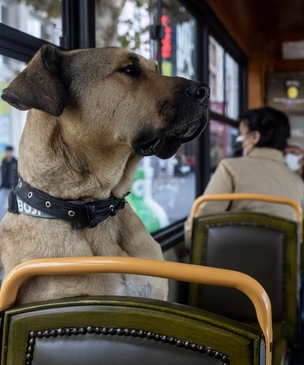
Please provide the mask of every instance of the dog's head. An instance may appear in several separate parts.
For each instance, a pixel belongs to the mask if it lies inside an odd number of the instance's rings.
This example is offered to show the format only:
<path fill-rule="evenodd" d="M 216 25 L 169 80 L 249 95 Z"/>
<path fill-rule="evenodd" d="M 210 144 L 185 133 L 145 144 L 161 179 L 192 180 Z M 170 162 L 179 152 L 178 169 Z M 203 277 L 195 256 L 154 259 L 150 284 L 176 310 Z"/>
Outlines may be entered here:
<path fill-rule="evenodd" d="M 192 140 L 202 132 L 208 120 L 208 111 L 209 89 L 205 84 L 178 77 L 167 77 L 159 75 L 155 63 L 133 53 L 119 48 L 100 48 L 63 52 L 52 46 L 46 45 L 41 48 L 25 70 L 3 91 L 2 98 L 15 107 L 22 110 L 37 109 L 56 117 L 61 121 L 72 124 L 68 127 L 93 146 L 102 148 L 125 144 L 142 156 L 155 155 L 162 158 L 169 158 L 175 153 L 182 143 Z"/>

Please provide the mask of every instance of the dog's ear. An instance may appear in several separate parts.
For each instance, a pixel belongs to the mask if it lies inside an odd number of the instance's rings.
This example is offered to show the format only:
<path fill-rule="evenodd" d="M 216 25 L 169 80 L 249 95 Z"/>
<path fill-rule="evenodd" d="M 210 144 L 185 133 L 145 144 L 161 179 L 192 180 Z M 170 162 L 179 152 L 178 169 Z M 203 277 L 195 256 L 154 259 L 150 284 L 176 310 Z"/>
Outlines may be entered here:
<path fill-rule="evenodd" d="M 33 108 L 44 111 L 54 116 L 60 116 L 66 104 L 67 92 L 64 85 L 62 65 L 65 54 L 52 45 L 44 45 L 36 54 L 29 64 L 10 84 L 7 88 L 3 90 L 2 99 L 18 109 L 23 110 L 27 110 Z"/>

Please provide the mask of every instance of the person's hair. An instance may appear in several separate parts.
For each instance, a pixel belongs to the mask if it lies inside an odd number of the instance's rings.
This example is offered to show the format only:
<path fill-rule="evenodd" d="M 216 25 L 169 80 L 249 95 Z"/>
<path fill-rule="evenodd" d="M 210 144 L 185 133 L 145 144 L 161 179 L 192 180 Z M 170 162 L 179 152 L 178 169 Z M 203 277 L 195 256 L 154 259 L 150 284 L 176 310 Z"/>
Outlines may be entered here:
<path fill-rule="evenodd" d="M 8 151 L 13 151 L 14 150 L 12 146 L 7 146 L 5 150 Z"/>
<path fill-rule="evenodd" d="M 261 107 L 263 108 L 252 109 L 245 112 L 244 114 L 240 115 L 240 122 L 243 122 L 247 125 L 250 132 L 259 131 L 261 136 L 259 141 L 255 147 L 265 147 L 274 148 L 283 151 L 287 145 L 287 141 L 290 136 L 290 126 L 289 121 L 287 115 L 282 112 L 270 107 Z"/>

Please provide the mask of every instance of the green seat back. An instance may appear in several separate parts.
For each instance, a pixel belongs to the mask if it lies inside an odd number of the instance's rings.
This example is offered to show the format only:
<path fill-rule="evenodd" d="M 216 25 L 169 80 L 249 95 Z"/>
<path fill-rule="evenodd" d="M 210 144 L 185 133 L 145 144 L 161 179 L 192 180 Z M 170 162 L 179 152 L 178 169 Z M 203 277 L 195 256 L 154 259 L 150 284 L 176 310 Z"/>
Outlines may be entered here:
<path fill-rule="evenodd" d="M 1 365 L 74 365 L 93 364 L 122 365 L 126 364 L 139 365 L 165 364 L 216 365 L 230 364 L 256 365 L 265 363 L 265 345 L 260 331 L 226 318 L 193 308 L 155 300 L 125 297 L 90 297 L 35 304 L 7 310 L 4 314 L 3 323 L 2 356 Z"/>
<path fill-rule="evenodd" d="M 301 246 L 301 273 L 304 274 L 304 251 L 303 244 Z M 302 243 L 303 243 L 304 231 L 304 220 L 302 223 Z"/>
<path fill-rule="evenodd" d="M 191 262 L 195 264 L 235 270 L 245 273 L 256 279 L 264 288 L 269 295 L 272 305 L 273 320 L 284 324 L 284 335 L 288 342 L 294 343 L 297 339 L 298 328 L 300 251 L 299 230 L 298 223 L 262 214 L 242 212 L 242 213 L 227 212 L 222 214 L 195 218 L 193 228 L 192 257 Z M 216 287 L 194 284 L 190 284 L 189 295 L 189 304 L 201 308 L 241 321 L 249 323 L 256 321 L 256 316 L 253 305 L 245 295 L 233 289 Z"/>

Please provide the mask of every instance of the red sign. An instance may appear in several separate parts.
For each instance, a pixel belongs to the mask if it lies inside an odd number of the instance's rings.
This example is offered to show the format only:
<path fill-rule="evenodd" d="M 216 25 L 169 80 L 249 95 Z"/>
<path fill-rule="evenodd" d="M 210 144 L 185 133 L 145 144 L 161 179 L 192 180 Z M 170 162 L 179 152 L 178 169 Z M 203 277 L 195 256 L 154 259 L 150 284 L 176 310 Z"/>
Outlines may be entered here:
<path fill-rule="evenodd" d="M 167 15 L 163 15 L 161 18 L 161 24 L 165 27 L 164 34 L 165 32 L 164 37 L 161 42 L 162 44 L 162 57 L 166 59 L 170 59 L 172 54 L 172 50 L 171 39 L 172 28 L 169 25 L 170 21 Z"/>

